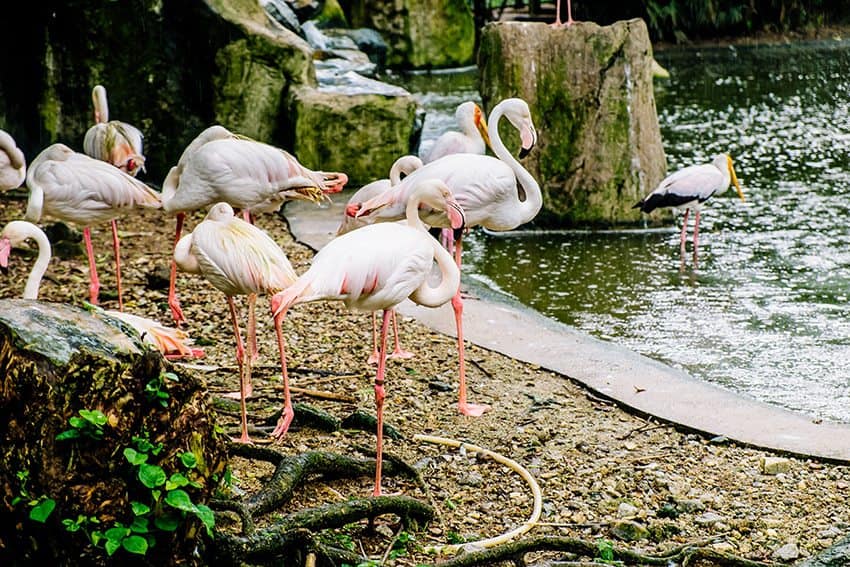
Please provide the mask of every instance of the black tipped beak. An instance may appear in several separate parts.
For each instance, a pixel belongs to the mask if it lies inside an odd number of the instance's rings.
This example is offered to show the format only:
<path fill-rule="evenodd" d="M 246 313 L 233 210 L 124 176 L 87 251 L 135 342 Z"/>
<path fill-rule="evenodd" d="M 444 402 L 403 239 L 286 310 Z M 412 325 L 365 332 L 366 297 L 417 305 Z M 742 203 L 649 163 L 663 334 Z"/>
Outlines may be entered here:
<path fill-rule="evenodd" d="M 530 152 L 532 148 L 526 148 L 522 147 L 519 153 L 519 158 L 522 159 L 526 157 Z"/>

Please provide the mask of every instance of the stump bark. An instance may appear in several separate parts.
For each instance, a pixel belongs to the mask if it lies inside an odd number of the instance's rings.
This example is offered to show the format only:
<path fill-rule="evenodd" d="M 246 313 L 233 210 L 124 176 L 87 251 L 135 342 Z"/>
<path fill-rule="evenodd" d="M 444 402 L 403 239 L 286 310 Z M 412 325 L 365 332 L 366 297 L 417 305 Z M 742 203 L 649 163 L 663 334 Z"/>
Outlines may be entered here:
<path fill-rule="evenodd" d="M 190 561 L 201 525 L 199 507 L 210 498 L 226 465 L 226 438 L 216 433 L 205 383 L 196 376 L 173 366 L 156 351 L 149 350 L 134 331 L 113 318 L 67 305 L 25 300 L 0 300 L 0 485 L 3 494 L 0 509 L 0 564 L 48 561 L 51 565 L 107 562 L 107 541 L 92 534 L 105 532 L 117 525 L 135 526 L 125 537 L 111 533 L 118 546 L 113 552 L 112 559 L 144 556 L 147 561 Z M 124 451 L 130 447 L 146 466 L 159 467 L 169 479 L 143 479 L 142 464 L 132 464 Z M 190 482 L 177 488 L 191 500 L 171 499 L 177 472 Z M 32 517 L 49 500 L 56 506 L 42 523 Z M 180 519 L 178 525 L 161 530 L 163 516 Z M 82 419 L 80 411 L 103 414 L 103 421 Z M 57 435 L 76 430 L 68 439 L 57 439 Z M 140 538 L 146 540 L 145 553 L 139 553 Z M 76 426 L 69 424 L 69 418 L 76 418 Z M 138 504 L 151 508 L 146 513 Z"/>
<path fill-rule="evenodd" d="M 535 221 L 549 226 L 606 225 L 639 222 L 642 214 L 631 207 L 662 180 L 667 169 L 656 112 L 652 81 L 652 46 L 643 20 L 629 20 L 602 27 L 590 22 L 579 22 L 569 27 L 556 29 L 542 23 L 503 22 L 487 24 L 482 35 L 479 59 L 481 70 L 481 95 L 486 108 L 490 109 L 504 98 L 518 96 L 528 102 L 538 131 L 538 145 L 524 163 L 540 184 L 544 199 L 543 209 Z M 509 148 L 520 148 L 516 131 L 506 125 L 504 133 Z M 664 211 L 652 215 L 655 219 L 670 218 Z"/>

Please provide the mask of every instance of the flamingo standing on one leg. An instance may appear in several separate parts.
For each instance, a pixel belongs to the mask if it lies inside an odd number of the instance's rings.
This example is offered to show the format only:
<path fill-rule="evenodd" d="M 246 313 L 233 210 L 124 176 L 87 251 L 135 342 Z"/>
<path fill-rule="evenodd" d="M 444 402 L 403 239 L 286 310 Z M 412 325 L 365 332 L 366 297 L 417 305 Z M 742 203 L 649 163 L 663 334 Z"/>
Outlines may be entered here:
<path fill-rule="evenodd" d="M 520 98 L 505 99 L 493 108 L 488 119 L 491 146 L 497 158 L 472 154 L 454 154 L 425 165 L 383 194 L 363 203 L 350 205 L 347 211 L 368 222 L 394 221 L 403 218 L 410 195 L 421 180 L 430 178 L 443 180 L 450 189 L 465 213 L 467 227 L 482 226 L 493 231 L 507 231 L 532 220 L 542 207 L 542 196 L 539 185 L 532 176 L 506 148 L 498 133 L 498 123 L 503 116 L 519 130 L 522 146 L 520 157 L 524 157 L 536 142 L 536 134 L 528 105 Z M 459 359 L 459 411 L 464 415 L 480 416 L 489 406 L 468 404 L 466 394 L 464 348 L 462 322 L 463 303 L 459 292 L 452 301 L 455 312 Z M 451 226 L 444 212 L 421 206 L 419 213 L 424 222 L 430 226 L 447 228 Z M 459 237 L 455 244 L 455 260 L 461 267 L 462 241 Z"/>
<path fill-rule="evenodd" d="M 426 153 L 420 153 L 421 160 L 427 164 L 447 155 L 458 153 L 470 153 L 483 155 L 486 151 L 486 147 L 490 145 L 489 135 L 486 120 L 480 107 L 475 102 L 467 101 L 458 106 L 455 113 L 455 119 L 462 132 L 451 131 L 443 133 L 434 143 Z"/>
<path fill-rule="evenodd" d="M 135 178 L 140 169 L 144 170 L 145 157 L 142 153 L 143 137 L 140 131 L 132 125 L 116 120 L 109 120 L 106 90 L 102 85 L 96 85 L 92 93 L 95 125 L 87 131 L 84 140 L 84 152 L 91 157 L 112 164 Z M 118 291 L 119 310 L 123 312 L 123 301 L 120 256 L 120 246 L 116 219 L 112 219 L 111 226 L 116 267 L 116 283 Z"/>
<path fill-rule="evenodd" d="M 160 195 L 145 184 L 110 164 L 73 151 L 65 145 L 56 143 L 43 150 L 30 165 L 26 179 L 30 193 L 25 218 L 32 222 L 37 222 L 45 215 L 84 226 L 83 232 L 90 268 L 90 302 L 96 305 L 98 301 L 99 285 L 91 240 L 90 225 L 113 220 L 129 212 L 134 207 L 160 208 Z"/>
<path fill-rule="evenodd" d="M 240 369 L 241 431 L 240 442 L 251 443 L 247 429 L 246 398 L 250 395 L 249 390 L 253 351 L 250 347 L 245 354 L 233 296 L 265 293 L 274 294 L 286 288 L 296 279 L 296 274 L 284 252 L 263 230 L 235 216 L 232 208 L 229 204 L 222 202 L 214 205 L 203 220 L 193 231 L 180 239 L 174 251 L 174 260 L 181 270 L 202 275 L 215 287 L 226 295 L 236 340 L 237 363 Z M 284 386 L 284 411 L 280 420 L 288 427 L 294 415 L 291 403 L 282 336 L 278 335 Z"/>
<path fill-rule="evenodd" d="M 293 285 L 271 297 L 277 336 L 282 338 L 281 325 L 288 309 L 294 304 L 323 300 L 341 300 L 350 308 L 374 311 L 383 310 L 380 355 L 375 382 L 377 422 L 376 476 L 374 496 L 381 494 L 381 465 L 382 461 L 384 384 L 386 360 L 386 339 L 390 315 L 394 307 L 408 297 L 416 303 L 430 307 L 442 305 L 455 296 L 459 287 L 460 273 L 450 254 L 429 236 L 418 215 L 420 205 L 443 211 L 453 228 L 462 229 L 464 215 L 448 188 L 441 181 L 427 179 L 418 183 L 406 207 L 407 224 L 388 223 L 368 226 L 343 235 L 329 242 L 314 258 L 310 268 Z M 440 284 L 432 288 L 427 281 L 435 260 L 441 272 Z M 272 435 L 278 438 L 286 433 L 288 423 L 279 423 Z"/>
<path fill-rule="evenodd" d="M 680 240 L 680 254 L 684 263 L 688 214 L 691 208 L 695 210 L 695 221 L 693 235 L 693 256 L 695 265 L 698 259 L 698 240 L 701 205 L 714 195 L 725 192 L 729 188 L 730 183 L 734 184 L 740 198 L 744 201 L 744 195 L 734 170 L 732 158 L 725 154 L 718 154 L 710 164 L 692 165 L 675 172 L 661 181 L 658 187 L 632 207 L 648 213 L 657 208 L 666 207 L 685 209 Z"/>
<path fill-rule="evenodd" d="M 561 22 L 560 15 L 561 11 L 560 8 L 561 0 L 556 0 L 556 21 L 550 25 L 555 28 L 560 28 L 566 26 L 570 26 L 576 21 L 572 19 L 571 10 L 571 0 L 567 0 L 568 14 L 568 18 L 566 22 Z"/>
<path fill-rule="evenodd" d="M 45 233 L 37 226 L 26 221 L 10 221 L 0 233 L 0 267 L 7 268 L 11 248 L 18 246 L 28 239 L 34 239 L 38 247 L 38 255 L 26 282 L 23 295 L 24 299 L 38 299 L 40 284 L 51 257 L 51 245 Z M 188 356 L 197 356 L 198 351 L 189 346 L 190 341 L 186 333 L 178 329 L 166 327 L 153 320 L 123 312 L 109 310 L 103 312 L 107 315 L 119 319 L 134 328 L 139 334 L 143 341 L 155 347 L 167 358 L 180 358 Z"/>
<path fill-rule="evenodd" d="M 0 129 L 0 190 L 14 189 L 21 186 L 25 179 L 26 175 L 26 161 L 23 153 L 17 146 L 14 139 L 9 134 Z"/>
<path fill-rule="evenodd" d="M 418 156 L 406 155 L 399 158 L 393 163 L 389 175 L 389 179 L 380 179 L 363 186 L 350 197 L 348 203 L 350 205 L 359 203 L 379 195 L 400 182 L 402 175 L 408 175 L 423 165 L 422 161 Z M 402 349 L 400 343 L 397 316 L 394 309 L 391 316 L 394 333 L 394 349 L 387 357 L 397 359 L 408 359 L 414 357 L 413 353 Z M 368 224 L 360 221 L 354 216 L 356 208 L 352 214 L 345 214 L 336 235 L 341 235 Z M 372 311 L 372 323 L 373 351 L 368 360 L 368 364 L 377 364 L 379 357 L 377 334 L 377 312 Z"/>

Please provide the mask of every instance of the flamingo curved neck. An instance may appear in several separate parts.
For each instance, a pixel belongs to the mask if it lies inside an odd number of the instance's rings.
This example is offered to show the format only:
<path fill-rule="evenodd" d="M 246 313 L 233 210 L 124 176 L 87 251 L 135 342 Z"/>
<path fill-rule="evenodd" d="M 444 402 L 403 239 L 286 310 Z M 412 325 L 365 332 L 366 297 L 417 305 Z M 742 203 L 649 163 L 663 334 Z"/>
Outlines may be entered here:
<path fill-rule="evenodd" d="M 36 241 L 38 248 L 38 255 L 28 277 L 24 291 L 23 299 L 37 299 L 42 278 L 49 264 L 52 252 L 50 243 L 47 237 L 42 230 L 34 226 L 27 231 L 27 237 Z"/>
<path fill-rule="evenodd" d="M 421 198 L 414 193 L 408 201 L 406 207 L 406 217 L 408 226 L 427 233 L 427 229 L 420 219 L 419 214 L 419 207 L 422 201 Z"/>
<path fill-rule="evenodd" d="M 539 185 L 533 177 L 511 153 L 504 144 L 499 134 L 498 124 L 505 112 L 505 108 L 501 102 L 491 112 L 488 119 L 488 129 L 490 133 L 491 147 L 495 155 L 512 169 L 518 181 L 525 193 L 525 201 L 517 194 L 516 213 L 517 218 L 521 219 L 517 224 L 517 226 L 533 219 L 539 211 L 542 205 L 542 196 Z"/>
<path fill-rule="evenodd" d="M 43 209 L 44 194 L 43 190 L 39 185 L 32 182 L 28 175 L 27 181 L 27 185 L 29 189 L 29 195 L 25 215 L 25 220 L 34 223 L 39 222 L 42 215 Z"/>
<path fill-rule="evenodd" d="M 441 246 L 437 240 L 429 236 L 434 248 L 434 258 L 440 271 L 440 283 L 435 287 L 431 287 L 426 279 L 409 297 L 416 303 L 428 307 L 437 307 L 444 304 L 457 293 L 460 281 L 460 271 L 452 256 Z"/>

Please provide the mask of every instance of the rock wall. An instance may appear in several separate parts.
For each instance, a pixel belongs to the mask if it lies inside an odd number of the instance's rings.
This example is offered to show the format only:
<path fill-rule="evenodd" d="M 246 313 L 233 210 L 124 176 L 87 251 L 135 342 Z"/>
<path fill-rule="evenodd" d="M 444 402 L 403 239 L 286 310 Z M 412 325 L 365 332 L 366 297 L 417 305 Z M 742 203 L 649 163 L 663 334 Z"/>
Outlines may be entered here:
<path fill-rule="evenodd" d="M 305 86 L 292 89 L 289 100 L 286 129 L 292 138 L 288 144 L 304 165 L 317 169 L 346 172 L 352 186 L 359 186 L 378 178 L 387 177 L 392 164 L 399 156 L 410 152 L 415 131 L 414 127 L 417 104 L 413 97 L 401 89 L 389 94 L 349 94 L 335 90 L 323 90 Z"/>
<path fill-rule="evenodd" d="M 391 67 L 412 68 L 435 68 L 465 65 L 473 62 L 475 43 L 475 30 L 472 12 L 466 0 L 350 0 L 343 3 L 352 26 L 374 28 L 380 32 L 389 46 L 387 65 Z"/>
<path fill-rule="evenodd" d="M 667 170 L 656 113 L 652 83 L 652 49 L 643 20 L 629 20 L 602 27 L 590 22 L 582 22 L 557 30 L 545 24 L 510 22 L 488 24 L 483 31 L 479 56 L 481 72 L 481 93 L 485 108 L 490 109 L 503 98 L 518 96 L 529 102 L 539 137 L 537 148 L 524 163 L 540 183 L 545 203 L 536 222 L 549 226 L 606 225 L 637 222 L 643 218 L 640 212 L 631 208 L 643 195 L 656 187 Z M 504 134 L 510 147 L 520 147 L 514 129 L 505 126 Z M 654 214 L 654 220 L 669 215 L 664 211 Z"/>

